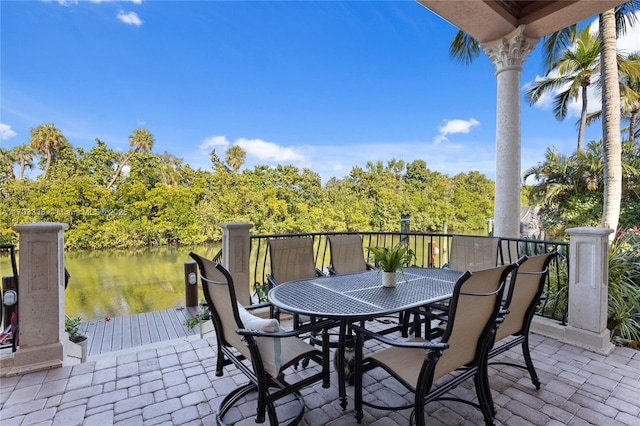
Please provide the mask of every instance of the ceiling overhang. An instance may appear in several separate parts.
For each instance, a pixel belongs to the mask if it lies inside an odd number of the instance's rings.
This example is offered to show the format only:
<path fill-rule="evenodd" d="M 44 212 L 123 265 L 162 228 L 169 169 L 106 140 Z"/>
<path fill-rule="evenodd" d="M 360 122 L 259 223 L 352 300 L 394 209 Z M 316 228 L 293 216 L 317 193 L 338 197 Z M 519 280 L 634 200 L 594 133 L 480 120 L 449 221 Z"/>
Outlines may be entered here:
<path fill-rule="evenodd" d="M 554 32 L 599 14 L 623 3 L 627 0 L 546 0 L 528 1 L 514 0 L 418 0 L 419 3 L 463 31 L 481 42 L 488 42 L 495 41 L 514 30 L 521 25 L 525 25 L 524 36 L 537 39 Z"/>

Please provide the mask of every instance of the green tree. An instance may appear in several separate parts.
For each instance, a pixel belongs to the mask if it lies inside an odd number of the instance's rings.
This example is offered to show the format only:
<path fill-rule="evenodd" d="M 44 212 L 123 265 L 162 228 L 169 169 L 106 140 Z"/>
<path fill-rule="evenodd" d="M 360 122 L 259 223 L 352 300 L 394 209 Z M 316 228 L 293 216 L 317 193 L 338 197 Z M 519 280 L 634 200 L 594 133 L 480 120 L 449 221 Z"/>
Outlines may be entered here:
<path fill-rule="evenodd" d="M 119 154 L 115 151 L 109 148 L 105 142 L 99 138 L 95 138 L 96 145 L 87 152 L 84 152 L 80 157 L 81 168 L 94 180 L 95 184 L 106 187 L 113 176 L 114 170 L 118 164 Z"/>
<path fill-rule="evenodd" d="M 13 161 L 14 157 L 11 151 L 0 147 L 0 182 L 11 179 L 15 178 L 13 167 Z"/>
<path fill-rule="evenodd" d="M 636 64 L 636 66 L 632 71 L 621 75 L 622 79 L 621 84 L 622 110 L 623 116 L 629 120 L 628 136 L 628 140 L 633 140 L 636 136 L 636 124 L 638 116 L 640 112 L 640 69 L 640 53 L 633 53 L 626 58 L 632 63 Z"/>
<path fill-rule="evenodd" d="M 29 144 L 31 147 L 41 152 L 45 158 L 45 163 L 41 179 L 45 179 L 49 170 L 54 152 L 58 150 L 64 144 L 68 144 L 67 140 L 59 129 L 58 130 L 52 122 L 47 124 L 42 124 L 30 130 L 31 136 Z"/>
<path fill-rule="evenodd" d="M 35 150 L 30 145 L 26 144 L 22 144 L 12 149 L 11 152 L 13 156 L 13 160 L 19 164 L 19 170 L 18 179 L 24 179 L 24 173 L 26 168 L 32 169 L 34 166 L 33 159 L 36 154 Z"/>
<path fill-rule="evenodd" d="M 233 171 L 237 173 L 240 167 L 245 163 L 246 153 L 241 147 L 237 145 L 233 145 L 227 150 L 226 157 L 226 163 Z"/>
<path fill-rule="evenodd" d="M 107 189 L 110 189 L 120 175 L 124 167 L 138 151 L 150 151 L 153 147 L 155 140 L 153 135 L 147 129 L 141 128 L 137 128 L 129 137 L 129 145 L 135 149 L 130 150 L 118 166 L 112 180 L 107 184 Z"/>
<path fill-rule="evenodd" d="M 582 151 L 584 143 L 584 134 L 587 116 L 587 101 L 588 87 L 592 84 L 592 80 L 599 70 L 600 40 L 591 33 L 589 27 L 585 27 L 578 35 L 575 49 L 569 49 L 564 52 L 560 59 L 551 65 L 551 70 L 557 72 L 557 77 L 547 77 L 536 82 L 526 93 L 526 97 L 530 104 L 537 103 L 544 94 L 566 87 L 563 91 L 557 94 L 554 99 L 554 113 L 557 120 L 562 120 L 566 117 L 569 104 L 580 97 L 582 104 L 578 133 L 577 151 Z"/>
<path fill-rule="evenodd" d="M 566 227 L 585 226 L 598 226 L 602 212 L 601 208 L 604 196 L 604 162 L 603 157 L 604 145 L 602 141 L 598 142 L 591 141 L 583 152 L 577 152 L 570 156 L 559 154 L 555 149 L 548 149 L 544 161 L 526 171 L 523 175 L 523 179 L 533 177 L 537 184 L 530 187 L 530 195 L 533 202 L 543 207 L 543 215 L 545 227 L 550 234 L 560 237 Z M 640 209 L 640 147 L 637 141 L 625 141 L 622 146 L 623 180 L 623 192 L 624 208 L 621 217 L 623 226 L 631 226 L 637 223 L 638 213 Z"/>

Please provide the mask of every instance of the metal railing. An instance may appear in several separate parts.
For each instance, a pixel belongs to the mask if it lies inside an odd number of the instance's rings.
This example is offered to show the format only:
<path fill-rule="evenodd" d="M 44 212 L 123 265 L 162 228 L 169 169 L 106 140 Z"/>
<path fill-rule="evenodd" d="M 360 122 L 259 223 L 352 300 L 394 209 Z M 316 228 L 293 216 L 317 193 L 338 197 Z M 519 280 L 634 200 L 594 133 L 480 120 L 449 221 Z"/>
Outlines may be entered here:
<path fill-rule="evenodd" d="M 250 261 L 251 291 L 257 303 L 259 292 L 264 292 L 267 287 L 267 275 L 270 271 L 270 261 L 267 242 L 269 238 L 296 237 L 307 237 L 313 240 L 316 267 L 327 273 L 331 260 L 328 236 L 337 235 L 359 234 L 363 239 L 363 254 L 367 257 L 367 247 L 391 247 L 401 243 L 407 245 L 415 254 L 413 267 L 438 268 L 445 266 L 449 259 L 452 238 L 457 234 L 423 233 L 413 232 L 324 232 L 318 233 L 251 235 Z M 498 262 L 512 262 L 524 255 L 531 256 L 558 250 L 559 255 L 551 262 L 541 304 L 537 312 L 538 315 L 557 320 L 566 326 L 568 301 L 567 297 L 568 281 L 569 243 L 552 241 L 515 238 L 500 238 Z"/>

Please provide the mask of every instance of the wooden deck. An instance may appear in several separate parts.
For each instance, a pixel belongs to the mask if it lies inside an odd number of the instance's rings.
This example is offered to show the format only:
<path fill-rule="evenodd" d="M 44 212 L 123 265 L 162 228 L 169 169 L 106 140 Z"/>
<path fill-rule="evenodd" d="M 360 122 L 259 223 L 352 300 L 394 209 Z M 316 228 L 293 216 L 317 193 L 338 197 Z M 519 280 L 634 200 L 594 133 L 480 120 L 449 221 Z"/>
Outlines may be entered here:
<path fill-rule="evenodd" d="M 199 326 L 190 329 L 183 325 L 185 320 L 194 316 L 197 311 L 197 307 L 179 307 L 177 308 L 126 316 L 114 317 L 109 320 L 103 319 L 88 321 L 81 325 L 81 330 L 85 330 L 89 340 L 88 347 L 88 356 L 117 351 L 173 339 L 188 337 L 199 333 Z"/>

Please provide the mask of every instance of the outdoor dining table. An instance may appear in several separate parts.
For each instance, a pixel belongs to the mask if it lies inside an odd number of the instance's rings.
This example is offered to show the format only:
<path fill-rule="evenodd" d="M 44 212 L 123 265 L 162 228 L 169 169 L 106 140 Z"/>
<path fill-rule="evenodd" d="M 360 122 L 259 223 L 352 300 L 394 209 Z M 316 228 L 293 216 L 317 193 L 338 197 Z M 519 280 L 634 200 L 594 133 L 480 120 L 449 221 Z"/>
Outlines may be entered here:
<path fill-rule="evenodd" d="M 455 270 L 431 268 L 404 268 L 404 276 L 398 271 L 397 287 L 382 287 L 382 278 L 379 271 L 368 271 L 351 274 L 335 275 L 297 280 L 280 284 L 270 290 L 268 297 L 271 303 L 284 311 L 314 317 L 334 319 L 339 321 L 338 365 L 344 365 L 344 355 L 345 341 L 350 330 L 350 325 L 354 322 L 383 316 L 447 299 L 452 296 L 454 285 L 463 272 Z M 344 368 L 338 368 L 338 386 L 342 409 L 346 409 L 347 404 Z"/>

